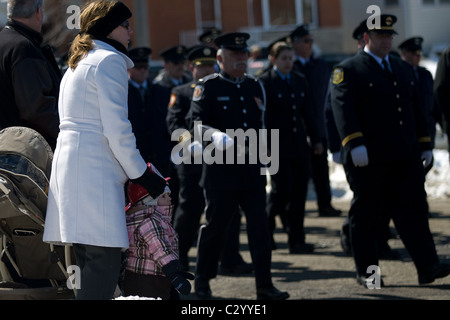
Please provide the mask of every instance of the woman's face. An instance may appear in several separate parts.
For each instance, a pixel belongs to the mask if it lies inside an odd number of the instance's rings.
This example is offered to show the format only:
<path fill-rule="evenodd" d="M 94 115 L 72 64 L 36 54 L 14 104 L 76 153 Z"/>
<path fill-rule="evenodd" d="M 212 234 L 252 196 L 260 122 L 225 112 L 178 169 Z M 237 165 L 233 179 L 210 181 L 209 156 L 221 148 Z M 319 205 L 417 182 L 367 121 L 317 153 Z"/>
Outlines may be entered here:
<path fill-rule="evenodd" d="M 276 57 L 271 57 L 271 61 L 273 65 L 275 65 L 280 72 L 285 75 L 287 75 L 292 70 L 294 63 L 294 54 L 293 50 L 289 49 L 285 49 L 280 52 L 280 54 L 275 58 Z"/>
<path fill-rule="evenodd" d="M 108 36 L 108 38 L 115 40 L 122 44 L 126 48 L 128 48 L 128 46 L 131 40 L 131 36 L 133 32 L 132 28 L 130 27 L 129 20 L 126 20 L 120 25 L 111 32 Z"/>

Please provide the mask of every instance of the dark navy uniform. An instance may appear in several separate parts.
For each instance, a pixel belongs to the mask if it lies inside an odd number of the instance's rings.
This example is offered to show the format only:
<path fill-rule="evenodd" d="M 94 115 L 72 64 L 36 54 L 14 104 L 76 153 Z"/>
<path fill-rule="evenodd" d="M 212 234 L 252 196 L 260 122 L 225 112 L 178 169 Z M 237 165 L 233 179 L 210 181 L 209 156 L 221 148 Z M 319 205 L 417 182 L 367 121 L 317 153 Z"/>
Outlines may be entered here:
<path fill-rule="evenodd" d="M 411 67 L 406 63 L 392 56 L 390 58 L 392 73 L 386 72 L 376 60 L 366 52 L 362 51 L 354 57 L 339 64 L 334 71 L 331 101 L 332 107 L 343 148 L 343 161 L 348 180 L 354 196 L 349 213 L 351 224 L 351 243 L 358 277 L 366 276 L 367 268 L 372 265 L 378 265 L 379 259 L 377 251 L 377 231 L 380 227 L 379 215 L 386 212 L 393 220 L 398 232 L 418 271 L 420 283 L 426 283 L 428 279 L 434 278 L 439 261 L 429 227 L 427 213 L 427 202 L 424 186 L 425 178 L 421 155 L 422 151 L 431 149 L 430 140 L 423 114 L 419 104 L 415 79 Z M 368 148 L 369 165 L 365 167 L 355 167 L 350 153 L 352 149 L 364 145 Z"/>
<path fill-rule="evenodd" d="M 228 60 L 234 63 L 248 56 L 248 47 L 246 41 L 251 36 L 246 33 L 228 33 L 216 38 L 215 42 L 219 49 L 218 61 L 224 61 L 221 66 L 224 70 L 200 80 L 195 90 L 191 106 L 192 121 L 196 124 L 201 122 L 203 126 L 208 126 L 225 133 L 229 130 L 238 130 L 249 133 L 250 137 L 234 137 L 235 143 L 224 152 L 210 144 L 206 146 L 203 155 L 203 171 L 201 183 L 205 190 L 207 224 L 201 230 L 198 245 L 198 249 L 195 288 L 197 296 L 207 298 L 212 296 L 208 281 L 216 276 L 218 263 L 233 216 L 241 209 L 246 218 L 246 228 L 250 252 L 254 266 L 257 298 L 269 300 L 283 300 L 289 297 L 288 292 L 281 292 L 273 286 L 271 274 L 271 259 L 270 236 L 265 210 L 266 202 L 266 172 L 260 159 L 253 159 L 255 149 L 260 149 L 259 130 L 264 128 L 265 92 L 262 82 L 243 73 L 243 64 L 236 65 L 234 70 L 239 77 L 233 78 L 225 72 L 229 69 Z M 244 157 L 244 162 L 236 162 Z M 232 150 L 234 157 L 228 155 Z M 193 131 L 199 127 L 194 126 Z"/>
<path fill-rule="evenodd" d="M 238 207 L 242 209 L 246 216 L 247 228 L 250 249 L 255 269 L 255 275 L 257 288 L 271 286 L 271 278 L 270 271 L 271 255 L 269 231 L 265 214 L 266 193 L 265 188 L 267 182 L 265 175 L 261 174 L 262 164 L 249 164 L 248 158 L 245 164 L 204 164 L 201 184 L 205 189 L 207 205 L 206 210 L 207 225 L 202 229 L 199 241 L 197 267 L 196 272 L 198 277 L 209 280 L 216 276 L 218 263 L 225 240 L 228 228 L 234 215 L 238 214 Z M 247 77 L 239 80 L 231 79 L 225 74 L 221 73 L 205 78 L 198 84 L 192 105 L 192 121 L 200 121 L 204 124 L 224 132 L 228 129 L 262 129 L 262 122 L 263 113 L 258 103 L 264 103 L 264 90 L 257 80 Z M 236 147 L 235 156 L 238 151 Z"/>
<path fill-rule="evenodd" d="M 132 124 L 133 130 L 136 137 L 137 148 L 140 150 L 141 154 L 146 161 L 154 163 L 163 175 L 169 176 L 170 170 L 170 161 L 169 163 L 171 149 L 170 142 L 170 137 L 166 127 L 165 120 L 167 105 L 167 100 L 169 99 L 170 93 L 167 89 L 159 85 L 147 81 L 147 87 L 144 94 L 144 100 L 142 100 L 141 91 L 134 85 L 129 82 L 129 93 L 128 97 L 129 113 L 129 119 Z"/>
<path fill-rule="evenodd" d="M 412 64 L 414 70 L 414 74 L 417 82 L 421 100 L 420 105 L 424 108 L 424 112 L 426 116 L 428 128 L 430 134 L 432 149 L 435 145 L 436 127 L 437 123 L 442 124 L 442 113 L 439 107 L 435 102 L 433 89 L 434 85 L 434 80 L 431 72 L 427 69 L 419 65 L 422 54 L 422 44 L 424 40 L 422 37 L 412 37 L 402 42 L 399 47 L 402 53 L 402 58 L 406 61 Z M 427 173 L 431 169 L 432 165 L 427 169 Z"/>
<path fill-rule="evenodd" d="M 443 115 L 446 123 L 446 129 L 447 137 L 450 137 L 450 47 L 448 47 L 443 53 L 440 58 L 436 72 L 434 87 L 434 94 L 436 103 L 440 111 Z M 448 139 L 448 148 L 450 152 L 450 139 Z"/>
<path fill-rule="evenodd" d="M 179 79 L 173 79 L 164 69 L 162 73 L 157 76 L 153 81 L 154 84 L 157 84 L 167 89 L 169 93 L 164 110 L 163 122 L 167 132 L 169 133 L 166 122 L 167 112 L 170 102 L 170 96 L 172 89 L 177 86 L 191 82 L 192 78 L 188 72 L 184 72 Z M 181 45 L 177 45 L 166 49 L 160 52 L 160 56 L 164 59 L 165 63 L 170 62 L 177 65 L 185 64 L 187 47 Z M 168 175 L 171 177 L 170 185 L 172 193 L 171 192 L 172 203 L 174 207 L 174 213 L 178 205 L 179 197 L 179 181 L 176 166 L 171 162 L 170 153 L 167 159 L 170 167 Z M 169 141 L 169 146 L 171 149 L 175 146 L 175 142 Z"/>
<path fill-rule="evenodd" d="M 188 253 L 196 238 L 200 223 L 200 220 L 205 208 L 205 202 L 203 190 L 199 183 L 202 175 L 202 164 L 194 164 L 194 159 L 192 158 L 191 164 L 181 164 L 176 167 L 180 184 L 179 201 L 174 217 L 174 227 L 178 234 L 179 240 L 179 250 L 180 260 L 184 267 L 188 270 Z M 172 91 L 169 108 L 167 116 L 167 125 L 171 133 L 178 129 L 188 129 L 190 122 L 188 116 L 196 82 L 192 82 L 187 84 L 175 87 Z M 238 213 L 233 220 L 227 239 L 221 261 L 221 266 L 227 269 L 231 269 L 243 263 L 243 260 L 239 253 L 239 244 L 240 224 L 241 217 Z"/>
<path fill-rule="evenodd" d="M 277 214 L 286 216 L 288 228 L 288 242 L 291 253 L 300 253 L 305 246 L 304 218 L 306 197 L 311 165 L 310 164 L 308 139 L 309 135 L 313 144 L 321 142 L 321 136 L 314 112 L 311 99 L 311 92 L 305 77 L 301 74 L 291 72 L 288 79 L 282 79 L 280 74 L 272 68 L 261 75 L 260 79 L 263 83 L 267 94 L 266 126 L 268 130 L 279 129 L 279 146 L 280 168 L 277 174 L 271 176 L 271 190 L 267 206 L 270 227 L 273 233 L 275 226 L 275 218 Z"/>
<path fill-rule="evenodd" d="M 341 211 L 333 208 L 331 204 L 332 198 L 329 176 L 329 172 L 327 146 L 327 142 L 325 130 L 324 102 L 328 87 L 331 71 L 329 66 L 323 59 L 312 56 L 311 55 L 304 64 L 297 58 L 294 64 L 294 71 L 299 72 L 305 75 L 312 93 L 311 99 L 313 107 L 315 111 L 318 123 L 322 137 L 320 142 L 322 143 L 325 150 L 322 154 L 316 155 L 311 145 L 310 152 L 312 168 L 312 177 L 317 197 L 318 212 L 320 216 L 336 216 L 341 214 Z M 307 25 L 301 25 L 292 32 L 289 37 L 289 41 L 295 41 L 311 34 Z"/>

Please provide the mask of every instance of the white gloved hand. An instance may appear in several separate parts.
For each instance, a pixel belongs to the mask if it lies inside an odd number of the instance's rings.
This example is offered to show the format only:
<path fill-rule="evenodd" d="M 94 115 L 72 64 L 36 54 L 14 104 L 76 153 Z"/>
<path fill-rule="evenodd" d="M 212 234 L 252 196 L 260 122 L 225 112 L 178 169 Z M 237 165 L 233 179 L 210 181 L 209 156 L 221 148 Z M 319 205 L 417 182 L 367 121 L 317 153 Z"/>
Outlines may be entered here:
<path fill-rule="evenodd" d="M 190 152 L 193 157 L 199 157 L 201 156 L 203 152 L 203 148 L 201 143 L 197 141 L 194 141 L 187 146 L 187 150 Z"/>
<path fill-rule="evenodd" d="M 225 133 L 219 131 L 212 133 L 212 141 L 214 145 L 219 151 L 223 151 L 227 149 L 228 149 L 234 145 L 234 141 L 230 136 Z"/>
<path fill-rule="evenodd" d="M 431 164 L 433 160 L 433 155 L 432 151 L 424 151 L 423 153 L 422 151 L 421 159 L 425 168 L 431 165 Z"/>
<path fill-rule="evenodd" d="M 355 167 L 364 167 L 368 166 L 369 162 L 368 153 L 366 146 L 362 145 L 364 146 L 359 146 L 351 150 L 351 156 Z"/>
<path fill-rule="evenodd" d="M 338 164 L 342 164 L 341 157 L 341 152 L 339 151 L 332 154 L 333 163 L 334 162 Z"/>

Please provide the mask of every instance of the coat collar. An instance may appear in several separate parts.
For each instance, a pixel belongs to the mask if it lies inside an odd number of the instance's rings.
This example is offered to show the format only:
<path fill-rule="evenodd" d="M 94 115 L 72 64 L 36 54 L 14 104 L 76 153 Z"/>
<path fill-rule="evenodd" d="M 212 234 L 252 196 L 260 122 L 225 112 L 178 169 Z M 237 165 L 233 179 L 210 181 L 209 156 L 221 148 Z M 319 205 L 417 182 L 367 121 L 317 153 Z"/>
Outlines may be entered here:
<path fill-rule="evenodd" d="M 42 34 L 17 21 L 13 20 L 8 20 L 6 26 L 7 29 L 12 29 L 18 32 L 27 38 L 31 41 L 38 47 L 40 47 L 43 41 L 43 37 Z"/>
<path fill-rule="evenodd" d="M 95 49 L 102 49 L 116 52 L 118 54 L 123 57 L 127 65 L 127 69 L 133 68 L 134 66 L 134 64 L 132 60 L 125 54 L 116 49 L 112 46 L 100 40 L 93 40 Z"/>

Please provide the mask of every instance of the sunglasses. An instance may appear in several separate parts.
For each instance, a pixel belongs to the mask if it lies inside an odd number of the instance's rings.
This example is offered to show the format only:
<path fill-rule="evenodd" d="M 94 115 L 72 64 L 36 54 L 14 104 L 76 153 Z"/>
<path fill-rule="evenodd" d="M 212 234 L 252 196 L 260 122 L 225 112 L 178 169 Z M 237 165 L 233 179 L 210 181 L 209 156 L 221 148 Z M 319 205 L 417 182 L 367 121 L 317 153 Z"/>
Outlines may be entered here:
<path fill-rule="evenodd" d="M 304 39 L 303 42 L 307 44 L 312 44 L 314 41 L 314 39 L 306 38 L 308 39 Z"/>
<path fill-rule="evenodd" d="M 120 24 L 120 26 L 126 29 L 129 29 L 130 25 L 130 24 L 129 20 L 126 20 Z"/>
<path fill-rule="evenodd" d="M 147 64 L 138 64 L 133 67 L 138 70 L 143 70 L 143 69 L 147 70 L 149 69 L 149 65 Z"/>

